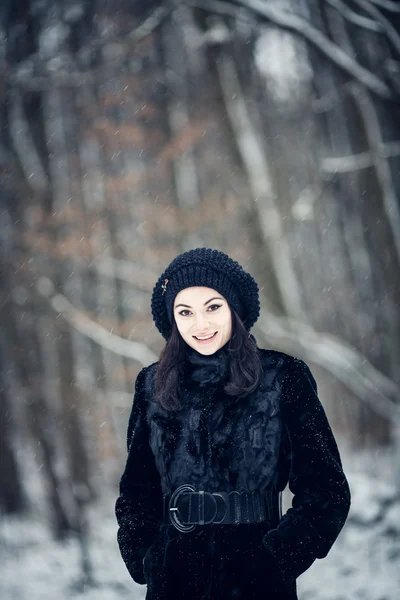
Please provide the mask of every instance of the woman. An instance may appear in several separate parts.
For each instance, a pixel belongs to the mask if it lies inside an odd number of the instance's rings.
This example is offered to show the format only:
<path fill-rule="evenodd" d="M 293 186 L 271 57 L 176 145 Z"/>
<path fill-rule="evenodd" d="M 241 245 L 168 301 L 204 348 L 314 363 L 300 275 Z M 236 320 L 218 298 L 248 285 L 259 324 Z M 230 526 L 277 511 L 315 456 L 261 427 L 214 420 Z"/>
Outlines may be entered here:
<path fill-rule="evenodd" d="M 134 400 L 127 433 L 128 456 L 116 505 L 119 550 L 132 577 L 139 584 L 147 584 L 147 600 L 203 599 L 214 600 L 242 599 L 297 600 L 296 580 L 315 560 L 326 556 L 345 523 L 350 507 L 350 492 L 335 439 L 318 396 L 316 383 L 307 365 L 301 360 L 281 352 L 259 348 L 249 330 L 258 318 L 260 308 L 257 282 L 237 262 L 218 250 L 199 248 L 181 254 L 172 261 L 154 287 L 151 304 L 154 323 L 167 342 L 159 361 L 142 369 L 136 380 Z M 288 483 L 293 494 L 292 507 L 281 516 L 281 493 Z"/>

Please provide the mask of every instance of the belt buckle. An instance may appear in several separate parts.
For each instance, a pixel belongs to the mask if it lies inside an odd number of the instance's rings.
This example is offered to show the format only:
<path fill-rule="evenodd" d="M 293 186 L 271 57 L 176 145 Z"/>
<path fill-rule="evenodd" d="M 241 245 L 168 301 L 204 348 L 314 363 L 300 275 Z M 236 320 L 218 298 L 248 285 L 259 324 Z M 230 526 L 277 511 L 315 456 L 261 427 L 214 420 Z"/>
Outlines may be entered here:
<path fill-rule="evenodd" d="M 183 484 L 176 489 L 171 495 L 169 502 L 169 513 L 170 520 L 176 529 L 182 532 L 189 532 L 195 530 L 196 524 L 185 525 L 180 522 L 178 518 L 179 509 L 176 505 L 178 499 L 183 493 L 188 491 L 195 492 L 195 487 L 190 484 Z"/>

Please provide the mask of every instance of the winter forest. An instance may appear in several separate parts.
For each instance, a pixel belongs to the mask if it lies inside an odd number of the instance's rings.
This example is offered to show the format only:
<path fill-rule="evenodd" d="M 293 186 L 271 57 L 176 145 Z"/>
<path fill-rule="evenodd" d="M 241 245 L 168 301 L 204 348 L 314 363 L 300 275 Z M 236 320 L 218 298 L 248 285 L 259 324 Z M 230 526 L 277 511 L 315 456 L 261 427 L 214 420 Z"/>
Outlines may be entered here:
<path fill-rule="evenodd" d="M 352 493 L 351 513 L 331 552 L 297 580 L 300 600 L 397 600 L 400 594 L 400 1 L 391 0 L 2 0 L 0 8 L 0 209 L 0 371 L 0 596 L 2 600 L 108 600 L 145 597 L 146 588 L 133 583 L 118 552 L 114 506 L 126 454 L 126 432 L 136 377 L 141 368 L 157 360 L 164 343 L 151 318 L 150 295 L 160 273 L 178 253 L 201 246 L 221 249 L 246 267 L 260 283 L 261 316 L 252 330 L 259 346 L 283 351 L 307 361 L 317 381 L 320 398 L 336 437 Z M 290 506 L 290 490 L 285 490 L 284 504 Z"/>

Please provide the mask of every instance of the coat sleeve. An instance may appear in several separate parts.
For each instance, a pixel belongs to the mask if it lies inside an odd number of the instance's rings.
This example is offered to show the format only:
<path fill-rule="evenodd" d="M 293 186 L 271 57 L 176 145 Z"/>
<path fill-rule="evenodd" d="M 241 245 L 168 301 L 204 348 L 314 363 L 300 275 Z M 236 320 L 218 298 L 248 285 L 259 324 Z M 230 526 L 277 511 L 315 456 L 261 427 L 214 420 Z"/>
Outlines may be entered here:
<path fill-rule="evenodd" d="M 146 367 L 139 372 L 136 380 L 134 399 L 127 430 L 127 446 L 128 454 L 124 472 L 120 480 L 119 493 L 115 507 L 115 512 L 118 525 L 117 539 L 122 557 L 133 580 L 140 584 L 146 584 L 143 572 L 143 557 L 157 536 L 162 518 L 162 510 L 163 500 L 159 475 L 155 462 L 153 453 L 149 444 L 149 429 L 146 421 L 145 388 L 145 377 Z"/>
<path fill-rule="evenodd" d="M 316 558 L 325 558 L 345 523 L 350 507 L 351 498 L 349 486 L 343 470 L 337 445 L 322 405 L 318 398 L 316 382 L 305 362 L 293 357 L 283 381 L 281 412 L 290 443 L 290 458 L 289 489 L 294 495 L 291 508 L 284 514 L 277 527 L 267 532 L 263 537 L 263 544 L 273 555 L 284 580 L 295 579 L 309 568 Z"/>

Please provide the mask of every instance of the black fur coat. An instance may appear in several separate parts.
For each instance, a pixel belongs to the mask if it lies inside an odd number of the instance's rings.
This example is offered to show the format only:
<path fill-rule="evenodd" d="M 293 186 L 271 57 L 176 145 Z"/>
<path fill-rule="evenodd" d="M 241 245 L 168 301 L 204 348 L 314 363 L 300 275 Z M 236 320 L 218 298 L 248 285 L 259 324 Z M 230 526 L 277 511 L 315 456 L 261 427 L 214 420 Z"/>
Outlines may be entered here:
<path fill-rule="evenodd" d="M 258 388 L 243 400 L 226 395 L 223 389 L 229 370 L 226 346 L 210 356 L 203 356 L 190 348 L 184 370 L 183 408 L 175 412 L 167 411 L 153 399 L 155 363 L 141 370 L 136 380 L 134 401 L 127 432 L 128 458 L 120 483 L 120 494 L 116 503 L 119 545 L 122 556 L 133 579 L 148 586 L 146 599 L 159 600 L 187 598 L 215 600 L 242 599 L 297 600 L 296 580 L 315 560 L 326 556 L 344 525 L 350 508 L 350 492 L 335 439 L 318 396 L 316 383 L 307 365 L 301 360 L 281 352 L 259 349 L 263 370 Z M 270 529 L 263 524 L 217 525 L 197 526 L 192 533 L 180 533 L 173 525 L 161 524 L 163 494 L 169 494 L 185 482 L 210 492 L 225 491 L 283 490 L 287 484 L 294 495 L 291 508 L 284 514 L 276 528 Z"/>

